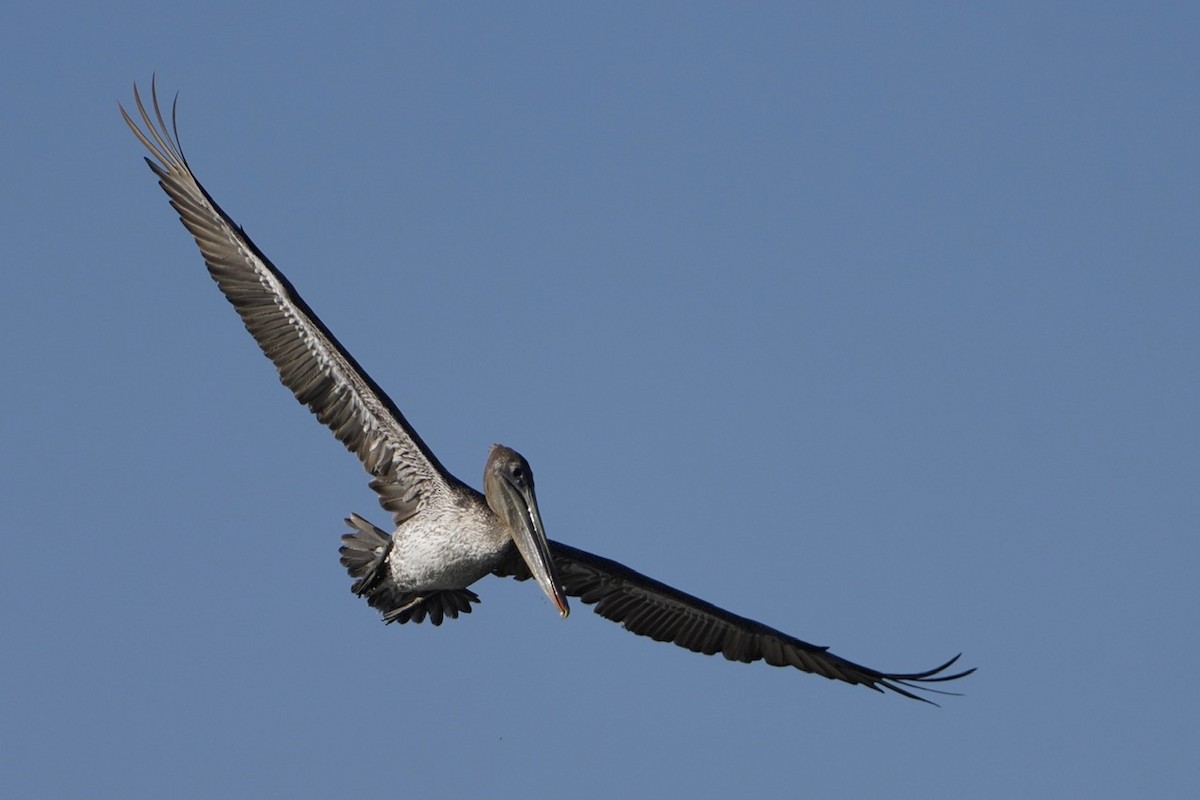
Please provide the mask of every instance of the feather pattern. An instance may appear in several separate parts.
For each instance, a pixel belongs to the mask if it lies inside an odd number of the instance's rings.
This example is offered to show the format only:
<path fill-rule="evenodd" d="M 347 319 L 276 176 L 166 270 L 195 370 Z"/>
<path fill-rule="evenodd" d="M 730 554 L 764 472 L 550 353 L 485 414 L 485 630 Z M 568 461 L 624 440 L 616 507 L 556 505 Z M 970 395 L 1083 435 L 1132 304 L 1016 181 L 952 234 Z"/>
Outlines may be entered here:
<path fill-rule="evenodd" d="M 959 659 L 959 655 L 931 670 L 907 673 L 888 673 L 865 667 L 829 652 L 827 647 L 811 644 L 753 620 L 735 614 L 651 578 L 617 562 L 552 540 L 549 544 L 566 594 L 592 606 L 597 615 L 618 623 L 630 632 L 708 655 L 721 654 L 728 660 L 748 663 L 761 660 L 773 666 L 790 667 L 831 679 L 867 686 L 878 691 L 888 690 L 910 698 L 930 702 L 911 690 L 950 694 L 925 685 L 959 679 L 973 673 L 974 669 L 944 674 Z M 510 557 L 495 572 L 499 575 L 524 580 L 530 576 L 527 568 L 519 560 Z"/>
<path fill-rule="evenodd" d="M 152 117 L 134 86 L 135 102 L 144 130 L 121 108 L 126 123 L 151 154 L 146 160 L 188 230 L 192 233 L 212 276 L 266 356 L 275 364 L 282 383 L 359 459 L 372 478 L 370 484 L 398 525 L 415 514 L 432 499 L 466 487 L 443 467 L 393 403 L 316 316 L 283 275 L 197 181 L 179 145 L 173 108 L 172 125 L 168 126 L 159 107 L 156 87 L 152 86 Z"/>

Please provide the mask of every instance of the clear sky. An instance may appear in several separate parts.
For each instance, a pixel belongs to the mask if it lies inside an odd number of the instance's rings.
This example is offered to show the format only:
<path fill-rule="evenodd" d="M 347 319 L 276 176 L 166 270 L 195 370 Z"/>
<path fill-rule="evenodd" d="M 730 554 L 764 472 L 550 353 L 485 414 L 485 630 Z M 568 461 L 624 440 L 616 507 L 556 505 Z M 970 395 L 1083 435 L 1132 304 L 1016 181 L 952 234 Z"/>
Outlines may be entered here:
<path fill-rule="evenodd" d="M 1200 532 L 1200 14 L 1194 4 L 509 4 L 341 4 L 8 4 L 0 14 L 3 444 L 0 484 L 6 546 L 0 565 L 0 793 L 13 797 L 996 797 L 1185 797 L 1195 792 Z M 196 173 L 395 400 L 450 470 L 477 487 L 490 443 L 508 443 L 532 461 L 548 533 L 882 670 L 928 668 L 959 651 L 978 672 L 938 709 L 788 670 L 726 663 L 632 636 L 580 606 L 562 622 L 534 584 L 485 579 L 476 613 L 441 626 L 386 626 L 350 589 L 336 555 L 343 517 L 353 510 L 386 523 L 358 463 L 290 397 L 216 289 L 116 111 L 155 70 L 164 95 L 179 93 L 179 132 Z"/>

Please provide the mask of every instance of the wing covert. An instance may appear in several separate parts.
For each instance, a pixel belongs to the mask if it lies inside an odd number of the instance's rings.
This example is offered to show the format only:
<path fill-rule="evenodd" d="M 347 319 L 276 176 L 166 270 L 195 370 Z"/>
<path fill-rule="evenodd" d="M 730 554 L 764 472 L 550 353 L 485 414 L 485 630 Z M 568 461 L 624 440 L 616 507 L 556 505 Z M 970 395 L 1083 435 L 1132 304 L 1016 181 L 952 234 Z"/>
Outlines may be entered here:
<path fill-rule="evenodd" d="M 463 484 L 445 470 L 394 404 L 317 317 L 286 278 L 215 201 L 194 176 L 179 146 L 173 106 L 171 127 L 166 124 L 152 83 L 153 119 L 134 85 L 134 97 L 145 131 L 120 107 L 124 120 L 153 157 L 145 158 L 187 229 L 192 233 L 212 276 L 266 356 L 276 365 L 281 381 L 357 457 L 372 476 L 371 487 L 380 494 L 380 503 L 399 523 L 417 512 L 429 496 Z"/>

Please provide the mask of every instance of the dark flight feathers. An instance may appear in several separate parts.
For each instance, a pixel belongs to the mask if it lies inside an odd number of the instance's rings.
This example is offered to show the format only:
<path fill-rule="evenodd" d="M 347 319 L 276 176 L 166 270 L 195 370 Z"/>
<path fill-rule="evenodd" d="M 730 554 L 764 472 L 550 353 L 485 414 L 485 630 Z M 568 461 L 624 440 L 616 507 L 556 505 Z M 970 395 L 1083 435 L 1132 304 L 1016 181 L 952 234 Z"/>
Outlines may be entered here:
<path fill-rule="evenodd" d="M 789 666 L 824 677 L 865 686 L 880 691 L 887 690 L 924 702 L 931 702 L 909 690 L 954 694 L 923 685 L 955 680 L 973 673 L 974 669 L 943 675 L 959 659 L 957 655 L 934 669 L 911 673 L 884 673 L 831 654 L 826 647 L 814 645 L 750 619 L 734 614 L 635 571 L 619 563 L 552 540 L 550 544 L 565 593 L 593 607 L 594 612 L 634 633 L 708 655 L 720 653 L 729 660 L 747 663 L 762 660 L 773 666 Z M 525 580 L 531 576 L 520 558 L 509 558 L 494 574 Z"/>

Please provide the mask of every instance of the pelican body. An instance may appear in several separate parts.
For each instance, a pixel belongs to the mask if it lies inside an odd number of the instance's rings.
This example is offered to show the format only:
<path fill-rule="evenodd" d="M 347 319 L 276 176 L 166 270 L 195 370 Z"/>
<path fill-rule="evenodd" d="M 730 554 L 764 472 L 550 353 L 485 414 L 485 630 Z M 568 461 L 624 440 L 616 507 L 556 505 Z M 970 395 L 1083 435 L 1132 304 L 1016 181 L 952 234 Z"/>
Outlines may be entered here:
<path fill-rule="evenodd" d="M 382 507 L 392 515 L 394 527 L 390 534 L 355 513 L 346 520 L 350 532 L 342 536 L 341 561 L 353 579 L 351 589 L 378 610 L 386 623 L 418 623 L 428 618 L 435 626 L 469 611 L 479 598 L 469 587 L 487 575 L 535 580 L 562 617 L 568 616 L 570 595 L 631 632 L 705 654 L 721 653 L 728 660 L 784 666 L 930 703 L 913 691 L 938 691 L 928 685 L 962 678 L 975 670 L 946 673 L 958 656 L 932 669 L 906 673 L 883 672 L 857 664 L 804 641 L 696 598 L 608 559 L 548 539 L 538 509 L 532 470 L 520 453 L 494 444 L 485 465 L 483 494 L 448 473 L 391 400 L 336 339 L 283 275 L 198 182 L 179 146 L 174 110 L 168 127 L 152 83 L 152 115 L 133 86 L 140 126 L 121 106 L 124 121 L 150 153 L 147 162 L 198 246 L 211 275 L 279 374 L 281 382 L 363 463 Z"/>
<path fill-rule="evenodd" d="M 427 613 L 436 626 L 444 617 L 470 611 L 470 603 L 480 601 L 467 587 L 519 556 L 564 618 L 570 612 L 544 530 L 536 500 L 531 469 L 520 453 L 495 443 L 490 451 L 484 474 L 485 496 L 466 486 L 446 486 L 446 495 L 401 522 L 390 536 L 355 513 L 346 522 L 355 532 L 343 536 L 342 563 L 356 580 L 351 589 L 381 611 L 386 622 L 421 621 Z"/>

